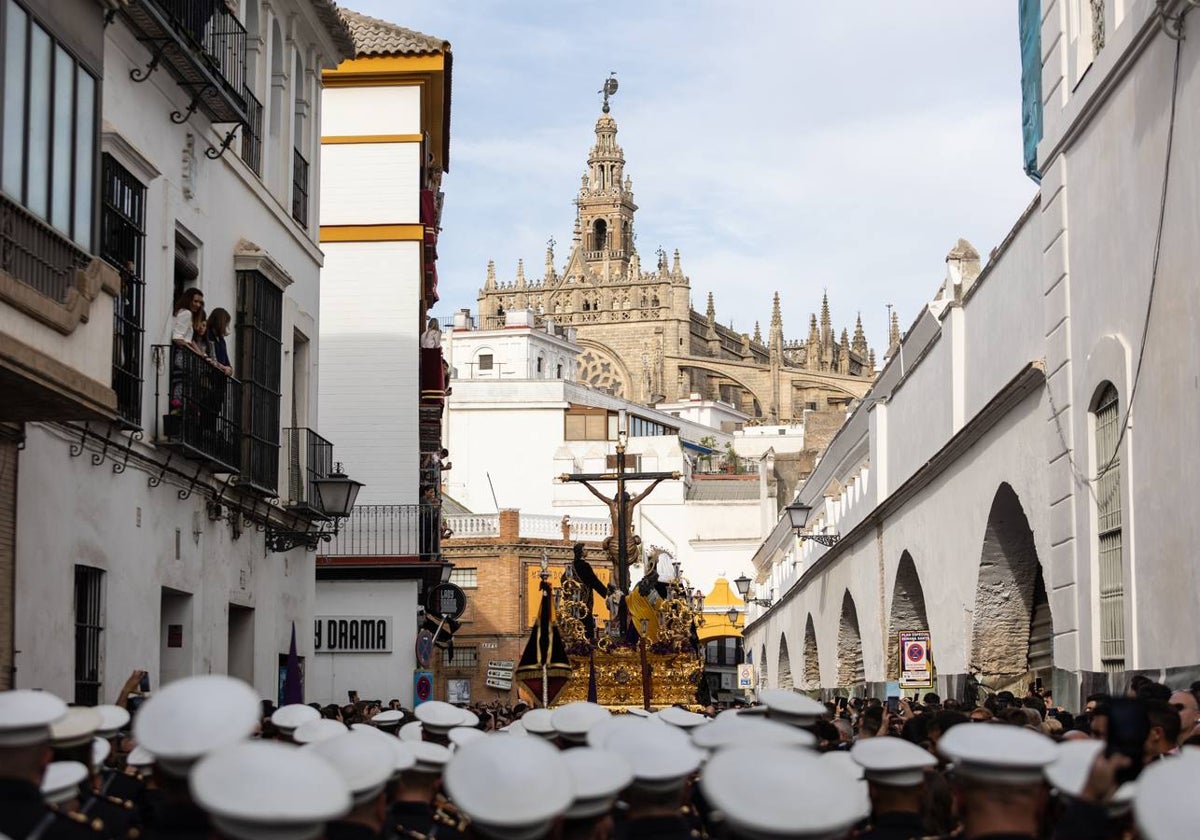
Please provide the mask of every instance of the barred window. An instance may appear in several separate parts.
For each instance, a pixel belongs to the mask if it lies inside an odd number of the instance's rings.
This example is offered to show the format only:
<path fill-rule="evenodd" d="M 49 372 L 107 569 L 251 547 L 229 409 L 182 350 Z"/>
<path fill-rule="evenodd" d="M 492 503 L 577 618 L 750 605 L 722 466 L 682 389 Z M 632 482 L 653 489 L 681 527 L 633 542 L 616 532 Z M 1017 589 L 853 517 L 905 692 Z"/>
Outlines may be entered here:
<path fill-rule="evenodd" d="M 144 287 L 144 231 L 146 187 L 109 154 L 102 158 L 100 236 L 99 255 L 120 271 L 121 284 L 120 293 L 114 302 L 113 371 L 113 387 L 118 397 L 118 411 L 122 420 L 131 427 L 140 428 L 141 418 Z"/>
<path fill-rule="evenodd" d="M 237 373 L 242 382 L 243 439 L 242 454 L 242 479 L 260 490 L 274 493 L 278 483 L 278 452 L 280 445 L 280 422 L 282 343 L 282 292 L 266 276 L 255 270 L 238 271 L 237 355 Z"/>
<path fill-rule="evenodd" d="M 93 706 L 99 704 L 102 679 L 101 637 L 103 632 L 104 615 L 103 602 L 103 570 L 78 564 L 75 568 L 75 656 L 74 675 L 76 704 Z"/>
<path fill-rule="evenodd" d="M 477 652 L 477 648 L 473 647 L 455 646 L 452 655 L 450 650 L 443 650 L 442 662 L 443 666 L 449 668 L 463 668 L 472 669 L 476 667 L 478 661 Z"/>
<path fill-rule="evenodd" d="M 1108 674 L 1118 674 L 1125 669 L 1124 611 L 1123 526 L 1121 503 L 1121 464 L 1119 454 L 1120 428 L 1119 395 L 1112 383 L 1105 383 L 1101 388 L 1093 410 L 1094 417 L 1096 480 L 1094 486 L 1097 509 L 1098 567 L 1102 666 Z"/>
<path fill-rule="evenodd" d="M 463 588 L 476 588 L 478 584 L 477 581 L 477 568 L 467 568 L 455 567 L 450 574 L 449 582 L 457 585 Z"/>

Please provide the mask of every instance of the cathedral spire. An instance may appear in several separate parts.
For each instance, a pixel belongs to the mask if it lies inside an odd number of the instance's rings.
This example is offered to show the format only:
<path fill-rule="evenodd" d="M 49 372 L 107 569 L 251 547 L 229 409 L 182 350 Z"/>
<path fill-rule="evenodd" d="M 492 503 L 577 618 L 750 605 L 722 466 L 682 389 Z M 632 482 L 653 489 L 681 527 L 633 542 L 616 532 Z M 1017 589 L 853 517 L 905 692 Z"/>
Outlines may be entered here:
<path fill-rule="evenodd" d="M 820 335 L 817 316 L 814 312 L 810 317 L 810 325 L 808 337 L 806 344 L 805 368 L 811 370 L 820 370 Z"/>
<path fill-rule="evenodd" d="M 516 279 L 516 287 L 523 290 L 526 286 L 526 282 L 523 259 L 519 259 L 518 263 Z"/>
<path fill-rule="evenodd" d="M 779 293 L 776 291 L 773 296 L 772 314 L 770 326 L 769 345 L 771 360 L 772 364 L 782 364 L 783 358 L 783 335 L 780 299 Z"/>
<path fill-rule="evenodd" d="M 485 290 L 494 290 L 496 287 L 496 277 L 495 264 L 493 260 L 489 260 L 487 266 L 487 275 L 485 285 Z"/>
<path fill-rule="evenodd" d="M 552 236 L 547 243 L 545 263 L 545 276 L 544 278 L 547 283 L 551 282 L 555 277 L 554 264 L 554 247 L 556 243 Z"/>
<path fill-rule="evenodd" d="M 756 319 L 754 326 L 753 337 L 753 341 L 758 344 L 762 344 L 762 336 L 759 322 Z"/>
<path fill-rule="evenodd" d="M 850 351 L 850 342 L 848 330 L 843 328 L 840 339 L 839 350 L 839 356 L 837 362 L 837 369 L 840 374 L 845 375 L 849 375 Z"/>
<path fill-rule="evenodd" d="M 715 325 L 715 307 L 713 294 L 710 290 L 707 297 L 707 302 L 706 317 L 710 326 Z"/>
<path fill-rule="evenodd" d="M 676 278 L 682 277 L 682 273 L 679 249 L 677 247 L 674 251 L 672 269 L 672 276 Z"/>
<path fill-rule="evenodd" d="M 856 318 L 855 329 L 851 346 L 854 353 L 859 356 L 865 358 L 868 348 L 862 323 L 861 312 L 859 312 Z"/>
<path fill-rule="evenodd" d="M 898 316 L 897 312 L 893 310 L 891 314 L 891 319 L 889 331 L 889 344 L 886 358 L 890 358 L 898 349 L 900 345 L 901 339 Z"/>
<path fill-rule="evenodd" d="M 820 341 L 822 349 L 828 349 L 832 347 L 834 338 L 827 292 L 823 292 L 820 322 Z"/>

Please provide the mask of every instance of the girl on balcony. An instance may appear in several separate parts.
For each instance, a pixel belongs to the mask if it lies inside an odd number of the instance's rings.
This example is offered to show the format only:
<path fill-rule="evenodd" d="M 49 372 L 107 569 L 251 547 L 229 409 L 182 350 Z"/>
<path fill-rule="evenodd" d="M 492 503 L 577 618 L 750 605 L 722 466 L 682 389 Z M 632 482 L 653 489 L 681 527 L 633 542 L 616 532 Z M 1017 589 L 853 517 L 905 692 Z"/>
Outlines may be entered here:
<path fill-rule="evenodd" d="M 189 288 L 184 291 L 176 301 L 173 308 L 171 326 L 171 369 L 170 414 L 182 414 L 185 388 L 185 359 L 184 350 L 203 355 L 195 343 L 194 320 L 196 314 L 203 311 L 204 298 L 202 290 L 195 288 Z"/>

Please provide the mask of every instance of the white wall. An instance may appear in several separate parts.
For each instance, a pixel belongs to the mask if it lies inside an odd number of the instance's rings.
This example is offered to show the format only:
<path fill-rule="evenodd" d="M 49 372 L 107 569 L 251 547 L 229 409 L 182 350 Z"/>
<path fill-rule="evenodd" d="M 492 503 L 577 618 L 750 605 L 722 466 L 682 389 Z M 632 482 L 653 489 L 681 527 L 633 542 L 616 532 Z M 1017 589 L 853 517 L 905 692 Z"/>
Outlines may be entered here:
<path fill-rule="evenodd" d="M 421 162 L 421 143 L 370 143 L 326 144 L 322 146 L 321 204 L 320 219 L 322 225 L 348 225 L 418 223 Z"/>
<path fill-rule="evenodd" d="M 357 136 L 408 135 L 421 134 L 420 109 L 420 86 L 403 86 L 338 87 L 326 90 L 323 97 L 323 125 L 325 135 Z"/>
<path fill-rule="evenodd" d="M 418 582 L 413 580 L 349 581 L 322 580 L 316 584 L 316 616 L 391 616 L 392 622 L 391 652 L 385 653 L 318 653 L 314 655 L 308 679 L 306 700 L 323 703 L 334 702 L 345 704 L 348 690 L 356 690 L 362 699 L 380 699 L 385 703 L 397 697 L 406 708 L 412 708 L 413 692 L 413 672 L 416 667 L 415 650 L 416 617 L 418 606 Z M 311 624 L 305 630 L 311 647 L 313 632 Z"/>
<path fill-rule="evenodd" d="M 321 369 L 321 428 L 337 445 L 337 456 L 351 476 L 365 484 L 358 498 L 358 504 L 408 504 L 417 503 L 419 465 L 417 415 L 419 393 L 418 338 L 421 269 L 419 242 L 355 242 L 325 244 L 326 263 L 322 278 Z"/>

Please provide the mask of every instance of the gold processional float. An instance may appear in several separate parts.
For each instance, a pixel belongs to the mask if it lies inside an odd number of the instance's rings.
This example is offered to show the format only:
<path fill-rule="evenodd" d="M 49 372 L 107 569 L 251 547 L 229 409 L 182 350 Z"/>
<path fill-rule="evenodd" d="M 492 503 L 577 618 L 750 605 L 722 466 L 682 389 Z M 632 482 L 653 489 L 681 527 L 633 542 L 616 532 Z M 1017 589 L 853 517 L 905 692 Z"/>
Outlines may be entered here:
<path fill-rule="evenodd" d="M 560 481 L 580 483 L 609 507 L 614 529 L 603 545 L 616 573 L 616 582 L 605 584 L 584 558 L 583 544 L 575 544 L 573 561 L 565 570 L 558 591 L 551 590 L 547 561 L 543 557 L 538 614 L 515 673 L 516 680 L 544 708 L 585 700 L 613 708 L 639 707 L 647 710 L 673 705 L 696 706 L 704 664 L 697 628 L 702 607 L 676 562 L 670 564 L 674 574 L 660 575 L 659 563 L 666 551 L 655 546 L 646 555 L 643 578 L 631 588 L 629 574 L 632 559 L 641 560 L 641 541 L 632 531 L 632 509 L 662 481 L 679 479 L 679 472 L 630 472 L 625 469 L 626 435 L 621 417 L 614 473 L 561 475 Z M 593 612 L 594 598 L 604 598 L 610 619 L 598 623 Z M 610 499 L 591 484 L 600 481 L 616 482 L 618 492 Z M 651 481 L 650 485 L 634 498 L 625 491 L 627 481 Z"/>

